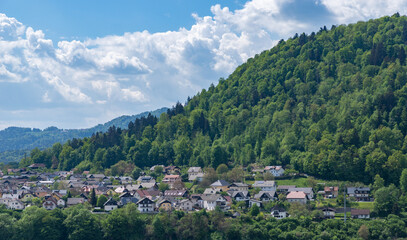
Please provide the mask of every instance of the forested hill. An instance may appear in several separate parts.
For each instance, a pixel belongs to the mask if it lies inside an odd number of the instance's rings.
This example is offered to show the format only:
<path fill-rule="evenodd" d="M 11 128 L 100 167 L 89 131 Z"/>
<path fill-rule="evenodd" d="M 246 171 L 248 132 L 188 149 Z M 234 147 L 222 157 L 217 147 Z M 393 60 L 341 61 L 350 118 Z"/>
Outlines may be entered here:
<path fill-rule="evenodd" d="M 166 114 L 162 114 L 159 121 L 154 118 L 145 118 L 125 131 L 112 131 L 81 140 L 71 141 L 61 146 L 57 145 L 41 153 L 33 153 L 32 161 L 45 162 L 49 167 L 54 156 L 55 166 L 67 170 L 79 165 L 78 170 L 90 169 L 94 171 L 109 167 L 121 160 L 129 161 L 140 167 L 164 164 L 211 166 L 215 167 L 222 163 L 233 165 L 258 162 L 267 165 L 281 164 L 321 178 L 370 182 L 377 173 L 389 183 L 398 184 L 400 173 L 407 165 L 406 155 L 407 151 L 407 86 L 406 61 L 407 17 L 396 15 L 350 25 L 332 26 L 330 30 L 323 26 L 318 33 L 297 34 L 286 41 L 282 40 L 272 49 L 257 55 L 240 66 L 226 79 L 220 79 L 217 86 L 211 86 L 190 99 L 185 106 L 178 104 Z"/>
<path fill-rule="evenodd" d="M 61 142 L 63 143 L 72 138 L 80 138 L 89 137 L 98 132 L 106 132 L 110 127 L 115 126 L 118 128 L 125 129 L 128 127 L 129 122 L 133 121 L 138 118 L 145 117 L 150 113 L 154 116 L 158 116 L 162 113 L 167 111 L 169 108 L 162 108 L 151 112 L 145 112 L 138 114 L 129 116 L 125 115 L 114 119 L 104 124 L 100 124 L 94 127 L 85 129 L 59 129 L 55 127 L 50 127 L 43 130 L 38 129 L 15 127 L 10 127 L 0 131 L 0 162 L 18 161 L 28 150 L 28 154 L 31 149 L 37 148 L 44 149 L 52 146 L 56 142 Z"/>

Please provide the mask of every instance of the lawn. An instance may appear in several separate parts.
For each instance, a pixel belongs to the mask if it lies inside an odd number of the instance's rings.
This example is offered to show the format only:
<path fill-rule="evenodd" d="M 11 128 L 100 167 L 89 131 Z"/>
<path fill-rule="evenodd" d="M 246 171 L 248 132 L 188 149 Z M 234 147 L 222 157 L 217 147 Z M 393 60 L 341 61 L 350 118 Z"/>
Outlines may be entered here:
<path fill-rule="evenodd" d="M 187 189 L 191 189 L 191 188 L 193 185 L 193 183 L 189 182 L 184 182 L 184 184 Z"/>
<path fill-rule="evenodd" d="M 374 202 L 357 202 L 356 204 L 355 202 L 355 207 L 353 208 L 364 209 L 370 209 L 372 211 L 374 207 Z"/>

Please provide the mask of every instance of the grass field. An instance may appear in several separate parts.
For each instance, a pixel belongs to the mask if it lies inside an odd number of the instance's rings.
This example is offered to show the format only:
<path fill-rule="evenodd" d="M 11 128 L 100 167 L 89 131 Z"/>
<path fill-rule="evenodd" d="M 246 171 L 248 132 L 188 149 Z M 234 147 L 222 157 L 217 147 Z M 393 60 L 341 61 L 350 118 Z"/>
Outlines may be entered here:
<path fill-rule="evenodd" d="M 355 206 L 355 208 L 364 209 L 370 209 L 372 211 L 374 207 L 374 203 L 372 202 L 357 202 L 357 206 Z"/>

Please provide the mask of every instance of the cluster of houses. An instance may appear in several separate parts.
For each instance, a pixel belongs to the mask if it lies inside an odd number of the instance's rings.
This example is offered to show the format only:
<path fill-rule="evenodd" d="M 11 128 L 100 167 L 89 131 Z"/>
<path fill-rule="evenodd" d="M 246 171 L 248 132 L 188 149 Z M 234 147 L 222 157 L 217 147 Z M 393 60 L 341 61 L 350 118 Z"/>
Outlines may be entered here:
<path fill-rule="evenodd" d="M 103 211 L 110 211 L 130 203 L 136 204 L 140 213 L 156 213 L 160 211 L 166 211 L 179 210 L 188 212 L 203 209 L 211 211 L 217 208 L 224 211 L 230 210 L 233 203 L 244 202 L 247 207 L 257 206 L 261 208 L 268 202 L 278 200 L 279 196 L 284 196 L 287 202 L 305 204 L 314 199 L 314 191 L 311 187 L 277 186 L 276 181 L 256 181 L 251 185 L 241 182 L 230 183 L 224 180 L 215 181 L 201 194 L 194 194 L 184 187 L 179 168 L 174 166 L 162 167 L 165 175 L 161 182 L 168 184 L 169 189 L 161 192 L 154 177 L 144 175 L 135 180 L 128 176 L 115 177 L 102 174 L 90 174 L 86 171 L 82 174 L 75 174 L 71 171 L 59 171 L 51 173 L 38 173 L 32 170 L 38 166 L 31 166 L 30 170 L 12 170 L 12 175 L 1 176 L 0 185 L 0 204 L 4 204 L 7 208 L 20 210 L 32 204 L 34 198 L 40 199 L 42 207 L 49 210 L 68 207 L 90 201 L 90 194 L 94 191 L 97 196 L 104 195 L 109 199 L 103 205 Z M 349 196 L 353 197 L 358 201 L 371 201 L 369 188 L 353 188 L 347 188 Z M 188 178 L 190 182 L 203 180 L 204 171 L 199 167 L 190 167 L 188 171 Z M 317 192 L 325 198 L 336 198 L 338 194 L 338 187 L 325 187 L 323 191 Z M 277 206 L 271 210 L 271 215 L 279 219 L 289 216 L 284 208 Z M 277 177 L 284 173 L 284 169 L 280 166 L 268 166 L 263 169 Z M 352 217 L 363 218 L 368 218 L 370 213 L 356 209 L 352 211 Z M 335 209 L 323 208 L 324 216 L 329 218 L 335 216 Z"/>

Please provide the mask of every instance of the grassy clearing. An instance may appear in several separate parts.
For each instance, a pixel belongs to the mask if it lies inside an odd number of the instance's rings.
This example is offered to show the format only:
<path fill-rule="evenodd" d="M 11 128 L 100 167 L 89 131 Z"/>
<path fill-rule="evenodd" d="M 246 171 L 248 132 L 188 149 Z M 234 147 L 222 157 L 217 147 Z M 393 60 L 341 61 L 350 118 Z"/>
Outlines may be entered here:
<path fill-rule="evenodd" d="M 374 203 L 372 202 L 357 202 L 357 206 L 355 206 L 355 208 L 364 209 L 370 209 L 372 211 L 374 207 Z"/>
<path fill-rule="evenodd" d="M 189 182 L 184 182 L 185 187 L 188 189 L 190 189 L 193 185 L 193 183 Z"/>
<path fill-rule="evenodd" d="M 285 185 L 294 185 L 298 187 L 307 187 L 307 178 L 297 178 L 295 179 L 290 179 L 280 180 L 276 180 L 276 182 L 278 186 Z"/>

